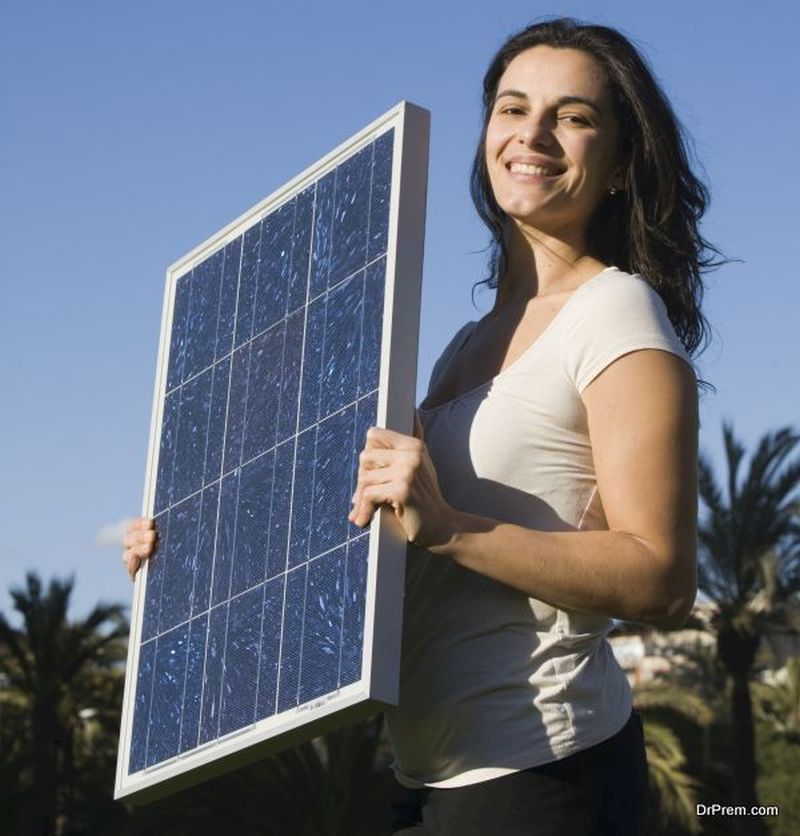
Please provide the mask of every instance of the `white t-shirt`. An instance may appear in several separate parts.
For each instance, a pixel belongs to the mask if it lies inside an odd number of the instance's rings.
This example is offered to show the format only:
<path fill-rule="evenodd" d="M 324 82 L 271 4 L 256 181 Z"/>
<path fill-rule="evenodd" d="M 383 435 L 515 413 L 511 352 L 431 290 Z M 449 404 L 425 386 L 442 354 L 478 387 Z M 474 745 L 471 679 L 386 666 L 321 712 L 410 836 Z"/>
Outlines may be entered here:
<path fill-rule="evenodd" d="M 630 688 L 604 637 L 612 627 L 611 619 L 589 613 L 557 609 L 451 561 L 411 546 L 407 566 L 400 704 L 386 714 L 395 751 L 397 779 L 410 786 L 460 787 L 559 759 L 608 739 L 623 727 L 632 709 Z M 636 349 L 660 349 L 690 361 L 667 316 L 663 301 L 642 278 L 609 267 L 580 286 L 530 348 L 495 378 L 450 402 L 419 412 L 444 498 L 456 509 L 544 531 L 608 529 L 597 489 L 582 391 L 613 360 Z M 476 323 L 470 323 L 458 332 L 433 369 L 431 390 L 470 335 Z"/>

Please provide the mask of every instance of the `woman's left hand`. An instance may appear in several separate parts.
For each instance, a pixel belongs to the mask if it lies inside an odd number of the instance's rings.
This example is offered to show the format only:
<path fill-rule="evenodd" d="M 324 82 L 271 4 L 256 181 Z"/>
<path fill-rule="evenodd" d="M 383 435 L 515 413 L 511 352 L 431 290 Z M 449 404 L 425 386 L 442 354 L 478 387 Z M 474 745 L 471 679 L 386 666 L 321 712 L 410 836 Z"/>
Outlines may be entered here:
<path fill-rule="evenodd" d="M 435 469 L 423 439 L 372 426 L 367 433 L 365 448 L 360 455 L 357 487 L 353 499 L 353 506 L 348 520 L 361 527 L 367 527 L 379 505 L 388 505 L 392 507 L 405 532 L 407 540 L 424 547 L 439 545 L 447 541 L 453 532 L 450 523 L 455 512 L 442 497 Z M 421 433 L 417 420 L 417 433 Z"/>

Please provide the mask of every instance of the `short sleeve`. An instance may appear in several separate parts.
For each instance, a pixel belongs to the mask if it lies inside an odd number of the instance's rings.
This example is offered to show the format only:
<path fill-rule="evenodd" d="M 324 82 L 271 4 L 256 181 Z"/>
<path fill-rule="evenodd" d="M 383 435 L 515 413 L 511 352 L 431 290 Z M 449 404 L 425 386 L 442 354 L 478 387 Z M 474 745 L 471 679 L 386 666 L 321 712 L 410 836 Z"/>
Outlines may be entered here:
<path fill-rule="evenodd" d="M 639 276 L 613 270 L 601 275 L 575 293 L 581 294 L 572 306 L 566 346 L 563 354 L 566 374 L 580 394 L 601 372 L 617 359 L 630 352 L 645 349 L 657 349 L 675 354 L 692 367 L 691 359 L 676 334 L 667 314 L 666 308 L 660 296 Z"/>

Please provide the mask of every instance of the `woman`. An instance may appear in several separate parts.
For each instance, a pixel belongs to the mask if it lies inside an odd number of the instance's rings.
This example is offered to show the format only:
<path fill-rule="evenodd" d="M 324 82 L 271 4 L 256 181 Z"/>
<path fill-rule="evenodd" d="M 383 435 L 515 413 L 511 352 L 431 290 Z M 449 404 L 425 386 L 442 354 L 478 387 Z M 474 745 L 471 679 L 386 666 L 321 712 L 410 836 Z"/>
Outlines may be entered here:
<path fill-rule="evenodd" d="M 695 597 L 697 386 L 690 359 L 706 332 L 699 306 L 701 270 L 712 263 L 697 228 L 707 194 L 690 170 L 677 121 L 649 71 L 628 41 L 613 30 L 557 19 L 532 26 L 510 38 L 493 59 L 484 81 L 484 126 L 472 173 L 473 198 L 494 239 L 490 284 L 498 289 L 491 313 L 458 332 L 436 365 L 414 438 L 376 427 L 368 432 L 349 520 L 365 527 L 382 504 L 392 506 L 412 547 L 409 555 L 400 706 L 388 714 L 400 784 L 391 832 L 442 835 L 641 833 L 646 784 L 643 740 L 627 683 L 604 639 L 614 618 L 677 626 L 687 617 Z M 127 534 L 124 561 L 132 574 L 153 549 L 151 521 L 136 520 Z"/>
<path fill-rule="evenodd" d="M 400 706 L 389 715 L 398 779 L 411 790 L 395 804 L 394 832 L 429 834 L 625 834 L 641 832 L 646 786 L 643 740 L 627 683 L 604 640 L 614 618 L 675 627 L 687 617 L 695 597 L 697 385 L 689 357 L 703 336 L 699 273 L 711 260 L 697 228 L 706 194 L 689 169 L 676 119 L 634 47 L 613 30 L 560 20 L 534 25 L 508 40 L 491 64 L 484 81 L 484 130 L 473 167 L 473 198 L 494 239 L 493 274 L 498 291 L 492 312 L 458 332 L 435 368 L 428 395 L 420 408 L 420 439 L 372 428 L 362 456 L 351 521 L 366 526 L 379 505 L 391 504 L 414 548 L 409 558 Z"/>

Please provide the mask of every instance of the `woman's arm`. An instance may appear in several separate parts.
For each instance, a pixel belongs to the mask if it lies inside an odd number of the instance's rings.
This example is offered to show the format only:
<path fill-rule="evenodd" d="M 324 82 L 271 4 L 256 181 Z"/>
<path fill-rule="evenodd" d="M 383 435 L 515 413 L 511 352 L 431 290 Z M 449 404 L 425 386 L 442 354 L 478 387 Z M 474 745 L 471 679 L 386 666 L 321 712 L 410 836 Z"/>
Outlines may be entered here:
<path fill-rule="evenodd" d="M 697 463 L 698 424 L 696 382 L 688 365 L 670 353 L 643 349 L 625 355 L 606 368 L 584 392 L 598 488 L 610 530 L 606 531 L 543 532 L 456 511 L 441 498 L 433 466 L 421 441 L 384 430 L 371 429 L 362 459 L 351 521 L 366 526 L 378 504 L 392 504 L 408 538 L 435 553 L 558 607 L 588 611 L 612 617 L 674 627 L 682 623 L 693 606 L 696 590 Z"/>

